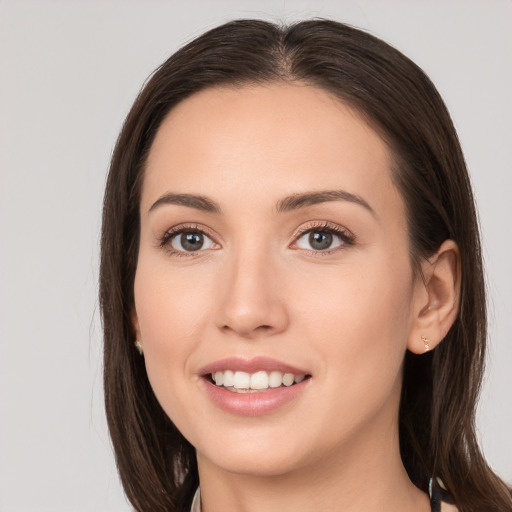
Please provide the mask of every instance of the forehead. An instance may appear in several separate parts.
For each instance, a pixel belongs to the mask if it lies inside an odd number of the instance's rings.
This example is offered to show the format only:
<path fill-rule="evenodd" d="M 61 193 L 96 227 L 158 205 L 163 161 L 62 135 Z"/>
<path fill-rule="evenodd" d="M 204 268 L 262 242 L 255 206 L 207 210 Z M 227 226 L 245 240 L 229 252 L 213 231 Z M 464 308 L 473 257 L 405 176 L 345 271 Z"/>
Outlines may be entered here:
<path fill-rule="evenodd" d="M 315 87 L 295 84 L 272 84 L 265 86 L 248 86 L 237 88 L 213 88 L 196 93 L 176 106 L 164 120 L 156 135 L 148 158 L 144 182 L 142 202 L 147 203 L 167 191 L 213 195 L 221 201 L 243 195 L 247 198 L 265 198 L 314 190 L 343 188 L 349 192 L 360 194 L 364 192 L 378 205 L 386 195 L 392 195 L 395 202 L 398 194 L 391 180 L 391 154 L 386 144 L 355 110 L 344 104 L 328 92 Z M 150 204 L 142 204 L 143 209 Z"/>

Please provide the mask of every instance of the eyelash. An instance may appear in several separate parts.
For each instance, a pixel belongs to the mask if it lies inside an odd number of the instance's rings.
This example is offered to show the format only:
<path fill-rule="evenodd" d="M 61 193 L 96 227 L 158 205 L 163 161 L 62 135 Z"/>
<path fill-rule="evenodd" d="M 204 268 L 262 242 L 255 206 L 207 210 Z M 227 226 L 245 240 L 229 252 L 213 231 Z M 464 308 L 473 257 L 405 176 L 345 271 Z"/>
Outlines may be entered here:
<path fill-rule="evenodd" d="M 356 242 L 356 236 L 347 229 L 328 221 L 321 221 L 319 222 L 312 222 L 300 228 L 293 235 L 294 240 L 293 244 L 295 244 L 303 237 L 309 233 L 316 232 L 328 233 L 339 237 L 342 243 L 341 245 L 330 249 L 320 250 L 312 250 L 302 249 L 303 251 L 307 251 L 311 256 L 318 257 L 326 256 L 342 250 L 348 247 L 353 246 Z"/>
<path fill-rule="evenodd" d="M 320 257 L 328 255 L 354 245 L 356 241 L 356 236 L 346 229 L 336 224 L 326 221 L 308 223 L 293 234 L 294 241 L 292 245 L 297 243 L 303 237 L 309 233 L 316 232 L 328 233 L 337 236 L 341 240 L 342 244 L 331 249 L 319 250 L 314 250 L 300 249 L 316 257 Z M 197 252 L 191 251 L 182 251 L 174 249 L 171 245 L 172 240 L 177 236 L 185 232 L 189 232 L 203 234 L 214 241 L 214 235 L 206 228 L 197 224 L 187 224 L 174 227 L 167 231 L 159 240 L 159 246 L 169 252 L 172 256 L 193 258 L 200 256 L 203 251 L 199 250 Z"/>
<path fill-rule="evenodd" d="M 182 251 L 174 249 L 171 244 L 173 238 L 185 232 L 198 233 L 202 234 L 213 240 L 214 238 L 211 232 L 204 227 L 197 224 L 183 224 L 172 228 L 163 235 L 159 241 L 159 246 L 169 252 L 172 256 L 179 257 L 186 257 L 191 258 L 200 256 L 203 251 L 199 250 L 197 252 L 189 251 Z"/>

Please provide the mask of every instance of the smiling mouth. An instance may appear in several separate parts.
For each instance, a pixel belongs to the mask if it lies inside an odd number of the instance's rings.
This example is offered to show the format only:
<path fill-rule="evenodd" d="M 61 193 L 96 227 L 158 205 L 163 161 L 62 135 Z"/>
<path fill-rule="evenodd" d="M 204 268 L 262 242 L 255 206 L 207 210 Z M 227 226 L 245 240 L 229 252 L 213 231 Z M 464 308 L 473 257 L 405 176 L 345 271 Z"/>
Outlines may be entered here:
<path fill-rule="evenodd" d="M 308 374 L 300 374 L 286 373 L 278 371 L 259 371 L 252 373 L 242 371 L 226 370 L 224 371 L 218 371 L 204 376 L 207 380 L 218 387 L 221 387 L 228 391 L 236 393 L 256 393 L 265 392 L 284 387 L 290 387 L 312 377 Z"/>

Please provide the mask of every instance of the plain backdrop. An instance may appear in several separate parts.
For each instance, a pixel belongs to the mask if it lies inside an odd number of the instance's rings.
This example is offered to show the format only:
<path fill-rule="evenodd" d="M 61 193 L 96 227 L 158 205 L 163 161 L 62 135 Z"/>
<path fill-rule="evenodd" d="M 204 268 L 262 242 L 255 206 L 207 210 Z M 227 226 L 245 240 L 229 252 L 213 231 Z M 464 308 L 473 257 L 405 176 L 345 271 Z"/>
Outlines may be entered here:
<path fill-rule="evenodd" d="M 418 63 L 436 83 L 454 118 L 473 180 L 480 213 L 488 278 L 491 340 L 486 379 L 477 421 L 483 448 L 490 463 L 507 481 L 512 482 L 512 176 L 512 2 L 495 0 L 423 1 L 414 0 L 304 1 L 199 0 L 179 1 L 0 1 L 0 512 L 130 511 L 119 484 L 103 412 L 101 376 L 101 328 L 97 306 L 98 246 L 103 187 L 111 153 L 123 120 L 141 85 L 152 71 L 178 47 L 209 28 L 233 18 L 252 17 L 288 22 L 309 17 L 331 17 L 366 29 L 392 43 Z"/>

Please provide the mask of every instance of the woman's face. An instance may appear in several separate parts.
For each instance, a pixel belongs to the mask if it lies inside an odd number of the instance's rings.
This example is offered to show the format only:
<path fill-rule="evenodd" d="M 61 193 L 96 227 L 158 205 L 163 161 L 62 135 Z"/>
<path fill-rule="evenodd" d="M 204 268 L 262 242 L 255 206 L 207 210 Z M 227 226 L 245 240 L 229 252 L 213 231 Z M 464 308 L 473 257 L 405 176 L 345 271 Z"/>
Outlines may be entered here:
<path fill-rule="evenodd" d="M 142 190 L 140 247 L 136 275 L 134 325 L 143 346 L 148 377 L 161 406 L 185 437 L 196 447 L 199 463 L 237 473 L 267 475 L 281 474 L 354 454 L 379 449 L 396 439 L 402 362 L 422 293 L 411 271 L 404 204 L 391 178 L 391 155 L 385 143 L 356 113 L 322 90 L 307 86 L 279 85 L 213 89 L 197 93 L 177 106 L 164 121 L 151 148 Z"/>

